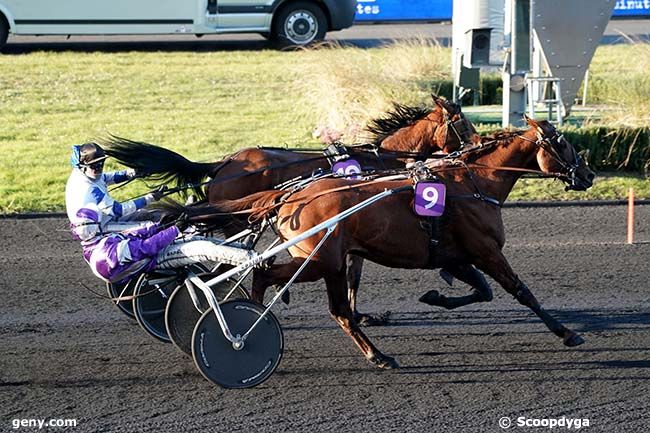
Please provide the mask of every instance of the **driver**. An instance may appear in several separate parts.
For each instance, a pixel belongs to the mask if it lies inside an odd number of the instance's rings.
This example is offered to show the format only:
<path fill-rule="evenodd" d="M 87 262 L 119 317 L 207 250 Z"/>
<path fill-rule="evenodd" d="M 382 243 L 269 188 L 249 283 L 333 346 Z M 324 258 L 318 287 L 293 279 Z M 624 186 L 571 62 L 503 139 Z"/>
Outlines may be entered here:
<path fill-rule="evenodd" d="M 94 204 L 101 210 L 101 224 L 122 222 L 131 220 L 134 213 L 148 204 L 159 199 L 163 196 L 166 187 L 162 187 L 158 190 L 139 198 L 121 203 L 110 197 L 108 190 L 108 185 L 126 182 L 136 177 L 136 173 L 134 169 L 104 173 L 103 168 L 107 155 L 98 144 L 90 142 L 82 145 L 76 145 L 72 147 L 71 163 L 73 170 L 67 181 L 65 194 L 67 215 L 72 225 L 73 234 L 77 220 L 77 215 L 87 204 Z"/>
<path fill-rule="evenodd" d="M 66 186 L 66 208 L 73 236 L 81 242 L 84 258 L 96 276 L 105 281 L 113 283 L 120 282 L 156 268 L 165 269 L 180 267 L 194 263 L 209 261 L 237 265 L 254 257 L 257 253 L 242 248 L 222 245 L 219 241 L 203 238 L 185 239 L 179 237 L 188 225 L 186 218 L 167 228 L 151 221 L 139 225 L 121 226 L 117 223 L 129 220 L 136 211 L 161 198 L 166 190 L 166 186 L 142 197 L 121 203 L 112 199 L 108 193 L 107 185 L 124 182 L 137 176 L 134 170 L 103 173 L 103 166 L 107 156 L 101 147 L 95 143 L 86 144 L 73 146 L 71 161 L 73 169 Z"/>

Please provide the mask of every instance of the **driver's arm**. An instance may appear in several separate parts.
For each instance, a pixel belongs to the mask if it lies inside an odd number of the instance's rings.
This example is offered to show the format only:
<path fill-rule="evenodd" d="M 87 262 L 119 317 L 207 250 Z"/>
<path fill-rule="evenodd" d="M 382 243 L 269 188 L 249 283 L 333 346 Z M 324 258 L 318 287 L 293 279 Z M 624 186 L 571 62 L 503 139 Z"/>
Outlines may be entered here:
<path fill-rule="evenodd" d="M 132 179 L 136 176 L 136 171 L 133 169 L 128 169 L 106 173 L 102 174 L 104 182 L 108 185 L 114 184 L 118 184 Z"/>

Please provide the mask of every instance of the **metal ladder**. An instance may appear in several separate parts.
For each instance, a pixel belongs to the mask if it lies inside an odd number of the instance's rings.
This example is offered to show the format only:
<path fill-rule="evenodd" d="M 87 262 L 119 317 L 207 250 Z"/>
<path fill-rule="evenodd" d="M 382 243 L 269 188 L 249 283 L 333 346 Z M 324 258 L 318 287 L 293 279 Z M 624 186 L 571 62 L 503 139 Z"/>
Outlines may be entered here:
<path fill-rule="evenodd" d="M 533 77 L 530 76 L 526 77 L 527 89 L 528 114 L 531 118 L 535 118 L 535 112 L 536 104 L 546 104 L 548 108 L 548 121 L 552 123 L 556 123 L 558 127 L 561 127 L 563 123 L 562 112 L 563 105 L 561 97 L 561 87 L 560 78 L 554 77 Z M 546 94 L 546 88 L 542 93 L 541 89 L 542 85 L 537 87 L 540 91 L 537 98 L 535 98 L 535 92 L 536 84 L 538 85 L 542 83 L 550 83 L 552 86 L 552 90 L 554 97 L 548 98 L 540 95 Z M 553 114 L 555 111 L 555 119 L 553 119 Z"/>

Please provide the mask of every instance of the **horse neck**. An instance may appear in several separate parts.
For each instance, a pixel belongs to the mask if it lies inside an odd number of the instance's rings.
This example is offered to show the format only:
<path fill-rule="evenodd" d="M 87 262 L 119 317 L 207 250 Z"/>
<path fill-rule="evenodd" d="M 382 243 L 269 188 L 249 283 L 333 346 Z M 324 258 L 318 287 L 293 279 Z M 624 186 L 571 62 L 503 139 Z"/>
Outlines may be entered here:
<path fill-rule="evenodd" d="M 381 142 L 381 148 L 390 151 L 419 153 L 424 155 L 428 155 L 435 151 L 444 149 L 445 143 L 439 144 L 436 138 L 436 132 L 442 123 L 429 115 L 424 118 L 417 121 L 412 124 L 402 128 Z"/>
<path fill-rule="evenodd" d="M 519 135 L 515 135 L 501 143 L 497 144 L 493 151 L 480 156 L 474 162 L 489 167 L 491 169 L 476 169 L 476 182 L 483 193 L 498 200 L 502 203 L 506 200 L 517 181 L 524 173 L 520 171 L 495 170 L 491 168 L 504 167 L 527 169 L 534 168 L 538 148 L 535 144 L 535 135 L 531 130 Z"/>

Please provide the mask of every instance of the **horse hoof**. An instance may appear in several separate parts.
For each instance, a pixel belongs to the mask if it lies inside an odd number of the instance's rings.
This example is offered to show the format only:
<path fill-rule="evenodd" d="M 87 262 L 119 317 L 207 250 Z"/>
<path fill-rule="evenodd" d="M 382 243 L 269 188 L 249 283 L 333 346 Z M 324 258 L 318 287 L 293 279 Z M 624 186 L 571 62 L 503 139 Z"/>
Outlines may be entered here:
<path fill-rule="evenodd" d="M 382 326 L 388 324 L 388 319 L 391 313 L 388 311 L 377 317 L 371 315 L 365 314 L 356 314 L 355 319 L 358 325 L 363 327 L 378 326 Z"/>
<path fill-rule="evenodd" d="M 375 355 L 368 360 L 377 367 L 383 369 L 392 369 L 399 368 L 399 364 L 394 358 L 381 354 L 379 355 Z"/>
<path fill-rule="evenodd" d="M 452 286 L 453 284 L 454 277 L 447 271 L 445 269 L 441 269 L 439 273 L 441 277 L 449 286 Z"/>
<path fill-rule="evenodd" d="M 290 303 L 290 294 L 289 290 L 286 290 L 281 296 L 281 298 L 280 298 L 284 304 L 289 305 Z M 278 286 L 278 288 L 276 288 L 276 291 L 279 291 L 277 290 L 282 288 Z"/>
<path fill-rule="evenodd" d="M 581 336 L 575 333 L 570 333 L 569 335 L 564 338 L 564 344 L 568 347 L 575 347 L 580 345 L 584 343 L 585 341 Z"/>
<path fill-rule="evenodd" d="M 443 306 L 444 302 L 444 296 L 440 294 L 437 290 L 431 290 L 426 293 L 419 298 L 419 301 L 433 306 Z"/>

